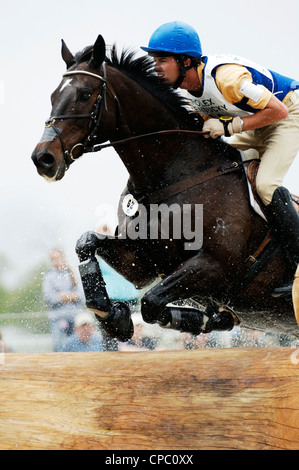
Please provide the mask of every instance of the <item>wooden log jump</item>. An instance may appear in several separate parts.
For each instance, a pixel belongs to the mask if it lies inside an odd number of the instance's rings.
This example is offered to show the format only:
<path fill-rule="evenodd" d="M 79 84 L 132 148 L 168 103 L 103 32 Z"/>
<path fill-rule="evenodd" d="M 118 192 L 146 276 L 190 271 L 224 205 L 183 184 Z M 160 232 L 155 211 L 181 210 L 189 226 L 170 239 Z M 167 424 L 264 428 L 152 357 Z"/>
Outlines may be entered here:
<path fill-rule="evenodd" d="M 172 351 L 129 353 L 94 353 L 6 354 L 0 366 L 0 449 L 10 450 L 14 449 L 85 450 L 89 449 L 110 450 L 192 450 L 251 449 L 299 449 L 299 348 L 242 348 L 237 349 L 208 349 L 188 351 Z"/>

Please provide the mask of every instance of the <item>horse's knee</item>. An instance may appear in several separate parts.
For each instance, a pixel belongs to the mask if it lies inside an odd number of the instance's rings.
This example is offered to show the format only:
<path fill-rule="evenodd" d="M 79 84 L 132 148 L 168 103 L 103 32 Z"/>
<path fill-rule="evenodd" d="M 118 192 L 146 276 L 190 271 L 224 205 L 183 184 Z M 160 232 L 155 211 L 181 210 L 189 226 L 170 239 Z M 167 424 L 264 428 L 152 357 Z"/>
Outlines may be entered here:
<path fill-rule="evenodd" d="M 77 242 L 76 245 L 76 252 L 79 258 L 80 262 L 85 261 L 90 258 L 95 256 L 95 254 L 99 247 L 102 239 L 105 239 L 106 237 L 95 232 L 90 231 L 83 234 Z"/>

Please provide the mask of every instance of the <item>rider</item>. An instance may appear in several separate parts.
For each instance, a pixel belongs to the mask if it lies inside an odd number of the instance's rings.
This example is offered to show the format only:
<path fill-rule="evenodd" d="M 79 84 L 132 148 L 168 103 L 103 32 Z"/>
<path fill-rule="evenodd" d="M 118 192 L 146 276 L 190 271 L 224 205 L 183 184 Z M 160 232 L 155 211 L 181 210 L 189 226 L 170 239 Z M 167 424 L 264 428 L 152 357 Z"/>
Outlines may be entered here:
<path fill-rule="evenodd" d="M 241 150 L 253 148 L 257 150 L 261 159 L 256 181 L 256 188 L 269 222 L 284 248 L 291 267 L 292 280 L 282 287 L 275 290 L 277 294 L 287 294 L 291 292 L 294 274 L 299 261 L 299 219 L 288 190 L 281 185 L 284 178 L 299 150 L 299 82 L 269 70 L 244 58 L 225 55 L 203 56 L 199 34 L 189 25 L 178 20 L 164 24 L 155 30 L 149 41 L 148 47 L 140 47 L 154 58 L 156 72 L 163 82 L 176 88 L 180 87 L 194 109 L 201 114 L 205 121 L 203 130 L 208 132 L 207 137 L 216 138 L 222 136 L 230 137 L 229 144 Z"/>

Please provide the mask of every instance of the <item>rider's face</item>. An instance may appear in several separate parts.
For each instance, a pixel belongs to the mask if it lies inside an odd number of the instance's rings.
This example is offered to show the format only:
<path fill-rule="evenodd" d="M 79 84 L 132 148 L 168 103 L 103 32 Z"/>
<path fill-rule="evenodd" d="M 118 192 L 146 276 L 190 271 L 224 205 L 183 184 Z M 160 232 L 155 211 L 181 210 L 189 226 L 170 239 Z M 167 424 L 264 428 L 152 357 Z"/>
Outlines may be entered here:
<path fill-rule="evenodd" d="M 177 80 L 179 76 L 179 65 L 177 61 L 174 57 L 168 56 L 170 57 L 154 57 L 155 64 L 154 68 L 156 72 L 162 81 L 169 85 L 174 85 Z"/>

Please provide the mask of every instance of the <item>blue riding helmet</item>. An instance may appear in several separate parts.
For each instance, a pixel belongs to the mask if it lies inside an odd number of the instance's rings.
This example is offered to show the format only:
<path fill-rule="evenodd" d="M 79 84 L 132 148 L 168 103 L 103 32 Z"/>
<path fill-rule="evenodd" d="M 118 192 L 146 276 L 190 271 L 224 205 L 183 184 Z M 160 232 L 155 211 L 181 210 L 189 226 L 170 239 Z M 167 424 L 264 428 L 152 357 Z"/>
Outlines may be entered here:
<path fill-rule="evenodd" d="M 198 35 L 194 28 L 184 22 L 178 21 L 174 21 L 162 25 L 155 30 L 150 39 L 148 47 L 141 47 L 142 50 L 150 53 L 161 52 L 163 53 L 168 52 L 179 55 L 186 55 L 200 59 L 202 56 L 202 52 L 201 43 Z"/>

